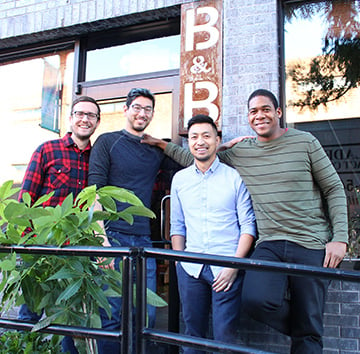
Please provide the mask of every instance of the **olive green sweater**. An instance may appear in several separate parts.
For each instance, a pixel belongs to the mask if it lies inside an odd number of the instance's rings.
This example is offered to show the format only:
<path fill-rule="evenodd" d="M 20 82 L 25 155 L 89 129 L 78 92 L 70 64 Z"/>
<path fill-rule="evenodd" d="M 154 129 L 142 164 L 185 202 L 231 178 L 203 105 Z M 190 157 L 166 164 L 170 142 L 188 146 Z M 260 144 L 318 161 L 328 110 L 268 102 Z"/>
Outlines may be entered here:
<path fill-rule="evenodd" d="M 332 241 L 348 242 L 347 208 L 345 192 L 340 179 L 329 159 L 317 139 L 309 133 L 289 128 L 282 136 L 269 142 L 260 142 L 255 138 L 245 140 L 218 154 L 221 160 L 237 169 L 245 183 L 251 195 L 255 212 L 259 234 L 258 242 L 278 240 L 288 240 L 310 249 L 322 249 L 327 242 Z M 185 167 L 193 162 L 193 158 L 190 152 L 170 142 L 165 149 L 165 153 Z"/>

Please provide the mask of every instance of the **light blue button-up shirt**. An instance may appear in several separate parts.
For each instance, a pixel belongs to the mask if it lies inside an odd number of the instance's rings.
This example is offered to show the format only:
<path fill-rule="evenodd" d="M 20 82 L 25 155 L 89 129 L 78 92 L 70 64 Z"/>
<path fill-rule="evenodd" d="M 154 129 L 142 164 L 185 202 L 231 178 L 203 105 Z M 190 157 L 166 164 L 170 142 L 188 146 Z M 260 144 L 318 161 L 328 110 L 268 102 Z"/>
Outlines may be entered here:
<path fill-rule="evenodd" d="M 234 256 L 237 249 L 240 235 L 246 233 L 256 237 L 256 226 L 255 217 L 250 196 L 243 181 L 236 170 L 222 163 L 216 158 L 210 168 L 204 173 L 197 169 L 195 164 L 176 173 L 173 179 L 171 189 L 171 225 L 170 234 L 186 237 L 185 251 L 228 256 Z M 182 266 L 189 275 L 198 278 L 203 265 L 191 263 L 182 262 Z M 213 274 L 216 277 L 223 267 L 211 266 Z"/>

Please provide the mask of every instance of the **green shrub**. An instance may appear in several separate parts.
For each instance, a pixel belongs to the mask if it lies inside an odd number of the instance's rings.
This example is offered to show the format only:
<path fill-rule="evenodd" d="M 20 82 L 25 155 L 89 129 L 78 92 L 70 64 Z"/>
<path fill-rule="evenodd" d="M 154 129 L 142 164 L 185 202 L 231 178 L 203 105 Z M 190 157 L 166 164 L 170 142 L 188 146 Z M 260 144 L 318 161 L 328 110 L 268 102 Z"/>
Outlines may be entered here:
<path fill-rule="evenodd" d="M 99 307 L 102 307 L 111 317 L 111 310 L 107 296 L 122 296 L 122 273 L 105 267 L 112 260 L 106 259 L 100 263 L 95 257 L 30 254 L 21 254 L 21 263 L 14 251 L 10 253 L 0 253 L 0 267 L 3 277 L 0 287 L 2 298 L 0 305 L 0 311 L 6 311 L 12 307 L 26 303 L 31 310 L 38 313 L 45 312 L 46 316 L 35 325 L 33 330 L 37 331 L 51 324 L 62 324 L 97 328 L 101 327 Z M 98 223 L 99 220 L 115 220 L 121 218 L 132 224 L 134 215 L 154 217 L 153 212 L 145 207 L 141 201 L 130 191 L 120 188 L 107 186 L 96 190 L 95 186 L 86 187 L 75 199 L 70 194 L 62 204 L 55 207 L 43 207 L 42 204 L 51 197 L 52 193 L 42 197 L 32 205 L 30 195 L 23 194 L 23 203 L 10 198 L 19 190 L 15 189 L 11 180 L 0 186 L 0 245 L 50 245 L 60 247 L 69 246 L 102 246 L 103 238 L 94 234 L 101 234 L 102 230 Z M 162 299 L 148 289 L 148 303 L 157 306 L 167 305 Z M 118 213 L 115 200 L 130 204 L 125 210 Z M 103 207 L 102 211 L 94 210 L 94 203 L 97 198 Z M 78 345 L 79 352 L 83 352 L 85 345 Z M 94 352 L 95 348 L 87 348 L 87 352 Z M 76 338 L 76 343 L 82 340 Z"/>
<path fill-rule="evenodd" d="M 8 331 L 3 333 L 0 337 L 0 354 L 54 354 L 61 353 L 61 346 L 58 339 L 54 336 L 50 337 L 40 333 L 34 332 L 28 332 Z"/>

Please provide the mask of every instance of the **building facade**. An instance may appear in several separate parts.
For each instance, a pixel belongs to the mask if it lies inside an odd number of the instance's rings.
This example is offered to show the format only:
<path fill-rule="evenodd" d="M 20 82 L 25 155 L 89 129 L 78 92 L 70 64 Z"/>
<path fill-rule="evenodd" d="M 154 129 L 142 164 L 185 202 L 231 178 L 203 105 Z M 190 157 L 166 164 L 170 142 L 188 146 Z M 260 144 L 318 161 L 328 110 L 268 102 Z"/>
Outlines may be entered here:
<path fill-rule="evenodd" d="M 71 100 L 80 95 L 89 95 L 100 101 L 102 112 L 102 120 L 95 137 L 103 132 L 122 128 L 124 122 L 122 108 L 127 92 L 133 87 L 147 87 L 156 94 L 156 106 L 154 119 L 148 133 L 184 144 L 181 132 L 186 122 L 183 106 L 196 107 L 196 81 L 207 68 L 202 60 L 208 53 L 196 52 L 192 58 L 194 67 L 194 80 L 190 95 L 185 93 L 184 85 L 188 83 L 187 69 L 183 66 L 187 35 L 193 35 L 194 42 L 210 42 L 214 27 L 220 34 L 216 39 L 217 50 L 211 60 L 222 62 L 210 86 L 201 86 L 197 91 L 205 93 L 204 108 L 209 108 L 210 87 L 217 87 L 217 107 L 220 119 L 218 123 L 225 141 L 239 135 L 252 135 L 247 122 L 247 98 L 253 90 L 264 87 L 277 95 L 284 110 L 283 124 L 310 131 L 319 138 L 340 174 L 346 188 L 351 213 L 357 216 L 359 211 L 356 191 L 359 187 L 360 153 L 360 125 L 357 84 L 360 80 L 357 64 L 350 65 L 359 48 L 359 0 L 350 1 L 210 0 L 0 0 L 0 145 L 1 183 L 10 179 L 20 183 L 31 154 L 40 143 L 63 135 L 67 130 Z M 358 308 L 359 290 L 354 284 L 340 283 L 333 283 L 328 309 L 325 345 L 329 353 L 360 353 Z M 274 333 L 270 331 L 267 340 L 272 341 L 272 350 L 286 353 L 287 341 L 278 342 Z M 261 341 L 253 330 L 244 340 L 250 345 Z M 341 55 L 343 47 L 351 48 L 351 54 Z M 197 38 L 201 33 L 205 34 L 203 39 Z"/>

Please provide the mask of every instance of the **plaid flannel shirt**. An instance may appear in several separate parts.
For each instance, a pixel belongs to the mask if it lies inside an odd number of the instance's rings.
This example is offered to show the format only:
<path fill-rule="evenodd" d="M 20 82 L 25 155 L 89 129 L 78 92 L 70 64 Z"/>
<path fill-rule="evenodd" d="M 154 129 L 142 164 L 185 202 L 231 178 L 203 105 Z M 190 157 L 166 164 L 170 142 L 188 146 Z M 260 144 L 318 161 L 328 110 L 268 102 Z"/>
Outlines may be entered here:
<path fill-rule="evenodd" d="M 71 133 L 67 133 L 62 139 L 51 140 L 40 145 L 33 154 L 26 171 L 19 196 L 19 200 L 22 200 L 22 196 L 25 192 L 29 192 L 33 204 L 39 197 L 54 190 L 54 196 L 42 205 L 46 206 L 55 206 L 62 203 L 65 198 L 71 193 L 76 197 L 81 190 L 87 186 L 87 182 L 89 165 L 89 158 L 91 146 L 90 142 L 84 150 L 80 150 L 71 137 Z"/>

